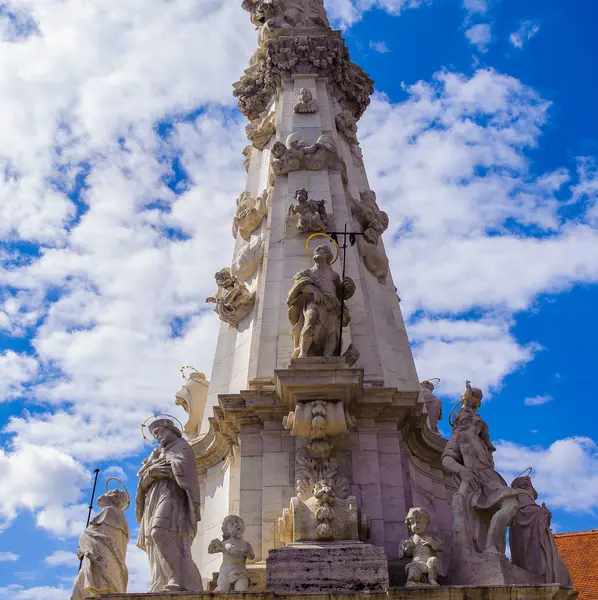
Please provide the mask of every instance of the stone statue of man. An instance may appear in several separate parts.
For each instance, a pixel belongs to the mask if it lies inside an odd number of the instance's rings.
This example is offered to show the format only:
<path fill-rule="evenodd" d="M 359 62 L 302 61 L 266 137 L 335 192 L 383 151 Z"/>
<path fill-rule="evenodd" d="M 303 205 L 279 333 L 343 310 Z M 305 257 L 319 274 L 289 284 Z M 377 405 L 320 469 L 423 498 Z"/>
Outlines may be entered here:
<path fill-rule="evenodd" d="M 136 498 L 136 515 L 140 528 L 137 546 L 147 552 L 150 565 L 151 582 L 149 592 L 203 591 L 200 573 L 191 556 L 191 544 L 196 535 L 197 523 L 200 519 L 200 492 L 193 452 L 186 440 L 182 439 L 182 432 L 168 419 L 157 419 L 150 424 L 149 430 L 159 443 L 159 449 L 155 449 L 139 471 L 139 481 Z"/>
<path fill-rule="evenodd" d="M 97 502 L 102 509 L 100 513 L 95 517 L 91 521 L 80 538 L 77 555 L 82 561 L 81 568 L 74 582 L 72 591 L 71 600 L 80 600 L 102 594 L 125 593 L 127 588 L 128 578 L 128 571 L 125 563 L 127 546 L 130 537 L 128 525 L 123 510 L 128 503 L 128 496 L 124 491 L 113 489 L 100 496 Z"/>
<path fill-rule="evenodd" d="M 294 283 L 288 295 L 287 301 L 289 318 L 291 323 L 294 346 L 293 357 L 338 356 L 341 351 L 338 347 L 341 321 L 341 299 L 351 298 L 355 291 L 355 283 L 347 276 L 342 282 L 338 273 L 331 268 L 332 252 L 328 246 L 322 245 L 316 248 L 313 256 L 314 264 L 311 268 L 300 271 L 293 278 Z M 345 304 L 342 310 L 342 326 L 347 326 L 351 318 Z"/>

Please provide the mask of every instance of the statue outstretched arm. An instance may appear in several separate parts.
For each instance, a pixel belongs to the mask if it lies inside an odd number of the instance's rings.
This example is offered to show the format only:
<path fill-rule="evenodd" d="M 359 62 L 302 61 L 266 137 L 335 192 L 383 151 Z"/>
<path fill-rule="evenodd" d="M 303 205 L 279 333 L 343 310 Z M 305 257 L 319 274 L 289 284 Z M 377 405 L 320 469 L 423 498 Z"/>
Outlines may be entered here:
<path fill-rule="evenodd" d="M 219 539 L 213 539 L 209 544 L 208 549 L 208 553 L 211 554 L 215 554 L 219 553 L 224 552 L 224 546 L 223 542 Z"/>

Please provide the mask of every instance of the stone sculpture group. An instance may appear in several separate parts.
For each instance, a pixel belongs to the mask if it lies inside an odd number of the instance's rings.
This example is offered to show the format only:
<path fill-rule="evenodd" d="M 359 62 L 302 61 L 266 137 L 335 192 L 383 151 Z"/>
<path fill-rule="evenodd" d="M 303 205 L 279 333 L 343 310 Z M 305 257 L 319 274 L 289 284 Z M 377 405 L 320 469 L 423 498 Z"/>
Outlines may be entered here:
<path fill-rule="evenodd" d="M 570 587 L 572 583 L 567 568 L 558 553 L 550 527 L 551 514 L 545 505 L 536 504 L 537 493 L 528 474 L 519 476 L 509 486 L 494 467 L 492 444 L 486 422 L 477 414 L 484 394 L 467 380 L 442 458 L 443 468 L 454 476 L 458 487 L 452 500 L 453 524 L 451 569 L 453 582 L 494 585 L 492 569 L 485 571 L 493 561 L 500 560 L 506 585 L 510 576 L 519 583 L 555 583 Z M 140 527 L 137 545 L 148 554 L 151 578 L 149 592 L 203 591 L 201 577 L 190 552 L 200 518 L 199 486 L 193 451 L 177 426 L 169 418 L 156 418 L 148 428 L 159 444 L 142 463 L 136 497 L 136 516 Z M 349 481 L 339 472 L 339 464 L 331 454 L 334 440 L 347 433 L 356 423 L 340 402 L 316 400 L 303 403 L 282 422 L 292 434 L 308 438 L 307 455 L 297 461 L 297 495 L 278 521 L 279 537 L 282 544 L 305 541 L 334 542 L 367 537 L 368 520 L 349 491 Z M 129 532 L 124 512 L 129 497 L 121 490 L 111 490 L 97 499 L 102 511 L 93 519 L 81 537 L 77 554 L 82 560 L 82 568 L 75 580 L 71 600 L 77 600 L 106 593 L 125 593 L 128 576 L 125 561 Z M 323 294 L 336 295 L 351 284 L 342 285 L 339 276 L 314 277 L 313 273 L 332 260 L 328 246 L 319 246 L 314 254 L 315 266 L 295 282 L 300 289 L 289 306 L 306 314 L 298 337 L 299 347 L 309 354 L 315 348 L 333 348 L 331 330 L 314 328 L 309 315 L 315 295 L 327 308 L 321 319 L 338 321 L 338 305 Z M 404 518 L 412 536 L 399 544 L 399 558 L 405 558 L 406 587 L 439 586 L 440 554 L 447 544 L 441 536 L 429 533 L 431 518 L 425 508 L 411 507 Z M 244 521 L 236 515 L 227 515 L 222 524 L 222 539 L 212 540 L 207 552 L 224 554 L 215 592 L 247 591 L 251 578 L 245 562 L 256 557 L 251 545 L 243 539 Z M 504 559 L 507 526 L 510 530 L 511 565 Z M 431 393 L 432 383 L 423 381 L 421 389 Z"/>

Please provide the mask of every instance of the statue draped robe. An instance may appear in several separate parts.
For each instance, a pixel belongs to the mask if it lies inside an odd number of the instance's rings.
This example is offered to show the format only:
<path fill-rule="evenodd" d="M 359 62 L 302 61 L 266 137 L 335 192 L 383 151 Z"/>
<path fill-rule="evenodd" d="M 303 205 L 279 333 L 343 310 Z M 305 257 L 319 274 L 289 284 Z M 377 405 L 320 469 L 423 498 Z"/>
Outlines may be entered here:
<path fill-rule="evenodd" d="M 492 516 L 500 507 L 502 501 L 510 497 L 515 498 L 517 493 L 506 485 L 505 481 L 495 468 L 487 425 L 479 415 L 472 414 L 472 422 L 466 430 L 454 431 L 446 445 L 442 457 L 449 456 L 462 465 L 474 471 L 475 479 L 468 481 L 463 480 L 457 475 L 453 476 L 459 487 L 454 496 L 452 505 L 455 537 L 455 543 L 462 552 L 483 552 L 487 542 L 489 523 Z M 500 541 L 500 551 L 504 553 L 506 545 L 506 535 Z M 467 408 L 462 408 L 457 414 L 455 421 L 459 419 L 459 413 L 472 412 Z"/>
<path fill-rule="evenodd" d="M 113 506 L 107 506 L 94 518 L 81 536 L 79 542 L 79 550 L 84 556 L 81 569 L 76 577 L 72 591 L 71 600 L 82 600 L 86 597 L 112 593 L 125 593 L 128 581 L 128 572 L 125 562 L 127 545 L 130 537 L 127 521 L 122 510 Z"/>
<path fill-rule="evenodd" d="M 202 591 L 201 575 L 191 556 L 191 544 L 196 535 L 197 523 L 200 519 L 199 510 L 200 494 L 193 451 L 185 440 L 177 439 L 162 449 L 158 458 L 150 460 L 141 471 L 145 471 L 153 464 L 169 465 L 173 478 L 152 478 L 147 472 L 140 477 L 136 500 L 136 514 L 140 527 L 137 546 L 148 553 L 151 577 L 150 592 L 163 591 L 171 578 L 172 572 L 170 565 L 176 563 L 178 572 L 176 578 L 182 589 L 192 591 Z M 166 559 L 152 537 L 152 532 L 156 528 L 165 530 L 171 533 L 169 555 Z"/>
<path fill-rule="evenodd" d="M 573 586 L 572 581 L 566 565 L 558 553 L 550 527 L 550 512 L 544 507 L 539 506 L 527 492 L 519 492 L 519 508 L 511 524 L 509 538 L 512 561 L 515 565 L 537 576 L 537 583 L 558 583 L 564 586 Z"/>

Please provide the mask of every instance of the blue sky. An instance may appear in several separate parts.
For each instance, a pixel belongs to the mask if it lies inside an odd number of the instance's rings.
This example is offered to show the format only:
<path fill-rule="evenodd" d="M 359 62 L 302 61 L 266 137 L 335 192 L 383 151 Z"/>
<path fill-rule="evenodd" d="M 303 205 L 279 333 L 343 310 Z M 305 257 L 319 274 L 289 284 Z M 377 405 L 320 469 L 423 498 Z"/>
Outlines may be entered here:
<path fill-rule="evenodd" d="M 138 424 L 154 411 L 179 412 L 173 401 L 184 363 L 209 374 L 219 323 L 204 299 L 213 293 L 213 274 L 232 253 L 230 226 L 235 199 L 243 187 L 244 123 L 230 92 L 257 43 L 247 15 L 236 2 L 214 3 L 204 0 L 109 0 L 85 9 L 75 0 L 13 0 L 0 9 L 0 130 L 0 261 L 0 444 L 0 598 L 57 600 L 67 598 L 76 569 L 74 551 L 85 517 L 93 467 L 101 467 L 100 490 L 110 473 L 124 478 L 133 492 L 138 461 L 145 452 Z M 438 376 L 446 416 L 468 377 L 485 391 L 484 414 L 497 447 L 496 463 L 508 480 L 529 465 L 535 467 L 535 482 L 559 532 L 598 528 L 598 429 L 593 411 L 598 267 L 598 144 L 595 22 L 598 9 L 591 0 L 387 0 L 383 2 L 337 0 L 326 4 L 333 20 L 342 28 L 352 56 L 375 80 L 376 95 L 358 128 L 371 185 L 392 222 L 384 238 L 421 378 Z M 130 548 L 131 591 L 144 589 L 148 580 L 144 555 Z"/>

